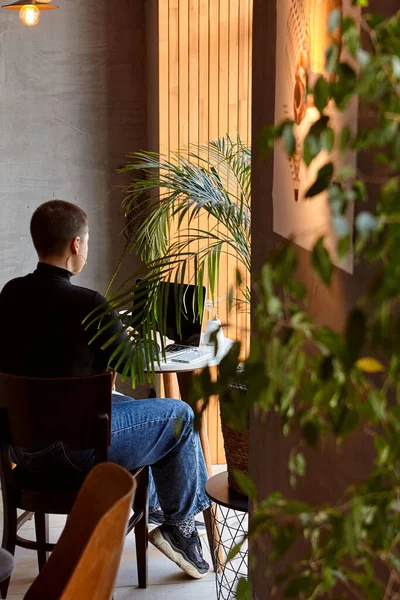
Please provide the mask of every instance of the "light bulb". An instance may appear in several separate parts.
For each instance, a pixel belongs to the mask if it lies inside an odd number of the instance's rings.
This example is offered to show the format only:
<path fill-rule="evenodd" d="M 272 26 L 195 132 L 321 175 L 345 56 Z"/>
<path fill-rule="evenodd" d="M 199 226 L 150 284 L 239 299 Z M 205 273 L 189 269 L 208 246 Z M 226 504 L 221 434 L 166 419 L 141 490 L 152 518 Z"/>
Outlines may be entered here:
<path fill-rule="evenodd" d="M 35 26 L 39 22 L 40 18 L 40 10 L 34 5 L 30 5 L 28 4 L 23 6 L 20 10 L 19 15 L 20 19 L 25 25 L 30 26 Z"/>

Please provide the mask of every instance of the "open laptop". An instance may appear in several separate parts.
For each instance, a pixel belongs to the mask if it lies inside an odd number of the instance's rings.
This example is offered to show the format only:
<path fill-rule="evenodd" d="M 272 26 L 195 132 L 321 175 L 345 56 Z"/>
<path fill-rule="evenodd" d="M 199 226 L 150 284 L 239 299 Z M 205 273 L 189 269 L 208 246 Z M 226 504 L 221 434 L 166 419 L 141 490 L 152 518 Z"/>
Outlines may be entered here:
<path fill-rule="evenodd" d="M 170 282 L 161 282 L 159 290 L 160 303 L 156 312 L 156 318 L 160 324 L 159 330 L 169 339 L 175 342 L 165 347 L 166 360 L 177 360 L 177 362 L 191 362 L 204 358 L 205 354 L 199 351 L 201 336 L 206 290 L 204 286 L 199 290 L 198 286 L 187 284 L 181 284 Z M 136 280 L 138 284 L 145 284 L 145 280 Z M 199 294 L 202 294 L 201 311 L 199 299 Z M 180 322 L 178 327 L 178 310 L 180 310 Z M 135 297 L 132 310 L 135 311 Z M 212 354 L 211 350 L 208 354 Z"/>

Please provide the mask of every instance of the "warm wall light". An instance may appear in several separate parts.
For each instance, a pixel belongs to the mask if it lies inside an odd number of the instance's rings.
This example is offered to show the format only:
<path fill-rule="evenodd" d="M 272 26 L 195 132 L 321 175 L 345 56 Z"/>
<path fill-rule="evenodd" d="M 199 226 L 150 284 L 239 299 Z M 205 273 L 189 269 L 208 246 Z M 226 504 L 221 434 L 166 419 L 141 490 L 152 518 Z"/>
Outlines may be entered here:
<path fill-rule="evenodd" d="M 40 18 L 41 11 L 46 10 L 53 10 L 59 8 L 57 5 L 51 4 L 51 0 L 44 0 L 40 1 L 34 0 L 28 1 L 19 1 L 9 4 L 3 5 L 2 9 L 3 8 L 9 10 L 18 10 L 20 19 L 25 25 L 30 26 L 34 26 L 39 22 Z"/>

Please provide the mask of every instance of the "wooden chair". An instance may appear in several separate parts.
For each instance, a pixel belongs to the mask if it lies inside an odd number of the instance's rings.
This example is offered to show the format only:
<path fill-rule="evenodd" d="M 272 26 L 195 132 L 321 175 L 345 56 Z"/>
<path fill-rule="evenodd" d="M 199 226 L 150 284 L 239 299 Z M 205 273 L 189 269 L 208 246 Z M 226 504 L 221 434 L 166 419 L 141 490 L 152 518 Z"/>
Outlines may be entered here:
<path fill-rule="evenodd" d="M 46 564 L 24 597 L 25 600 L 110 600 L 113 592 L 121 557 L 128 518 L 136 485 L 135 481 L 125 469 L 113 463 L 104 463 L 96 466 L 90 472 L 82 486 L 59 541 Z"/>
<path fill-rule="evenodd" d="M 69 514 L 84 480 L 84 476 L 53 481 L 29 473 L 19 468 L 12 469 L 9 457 L 9 445 L 21 448 L 29 447 L 36 442 L 46 442 L 61 441 L 73 450 L 95 449 L 96 463 L 106 462 L 110 437 L 112 373 L 104 373 L 96 376 L 62 379 L 42 379 L 21 377 L 0 373 L 0 473 L 4 510 L 3 548 L 14 554 L 16 545 L 38 551 L 39 570 L 45 565 L 48 552 L 55 548 L 48 540 L 48 514 Z M 128 533 L 135 527 L 139 587 L 147 588 L 147 563 L 148 469 L 144 468 L 134 474 L 138 488 L 135 496 L 134 515 L 128 524 Z M 35 517 L 36 541 L 26 540 L 17 535 L 17 531 L 33 513 Z M 0 584 L 1 597 L 6 598 L 9 583 L 9 579 Z M 17 518 L 17 509 L 23 509 L 23 514 Z"/>

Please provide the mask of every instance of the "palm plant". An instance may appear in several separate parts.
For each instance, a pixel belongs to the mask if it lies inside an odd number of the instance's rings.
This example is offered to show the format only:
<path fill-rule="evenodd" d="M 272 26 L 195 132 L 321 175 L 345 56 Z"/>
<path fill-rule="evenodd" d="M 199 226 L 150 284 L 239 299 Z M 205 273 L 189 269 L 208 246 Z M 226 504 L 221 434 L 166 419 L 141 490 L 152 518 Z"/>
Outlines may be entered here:
<path fill-rule="evenodd" d="M 159 293 L 159 283 L 163 280 L 181 283 L 195 283 L 199 289 L 207 282 L 210 296 L 214 300 L 221 259 L 223 255 L 233 256 L 238 262 L 243 275 L 250 272 L 250 202 L 251 150 L 238 135 L 233 139 L 228 135 L 185 153 L 176 153 L 167 158 L 157 153 L 147 152 L 138 152 L 129 156 L 129 162 L 119 171 L 133 173 L 133 181 L 129 184 L 123 204 L 127 220 L 125 249 L 108 290 L 111 306 L 116 309 L 130 309 L 133 295 L 135 295 L 135 313 L 124 322 L 136 330 L 141 329 L 143 342 L 161 325 L 156 322 L 162 300 Z M 110 295 L 110 291 L 123 260 L 131 253 L 138 255 L 144 264 L 141 272 L 136 272 L 121 286 Z M 230 291 L 230 301 L 234 299 L 245 306 L 249 306 L 249 287 L 238 275 L 236 288 Z M 144 280 L 143 288 L 135 282 L 141 273 Z M 136 362 L 135 369 L 141 374 L 141 365 Z M 148 355 L 144 362 L 149 362 Z"/>

